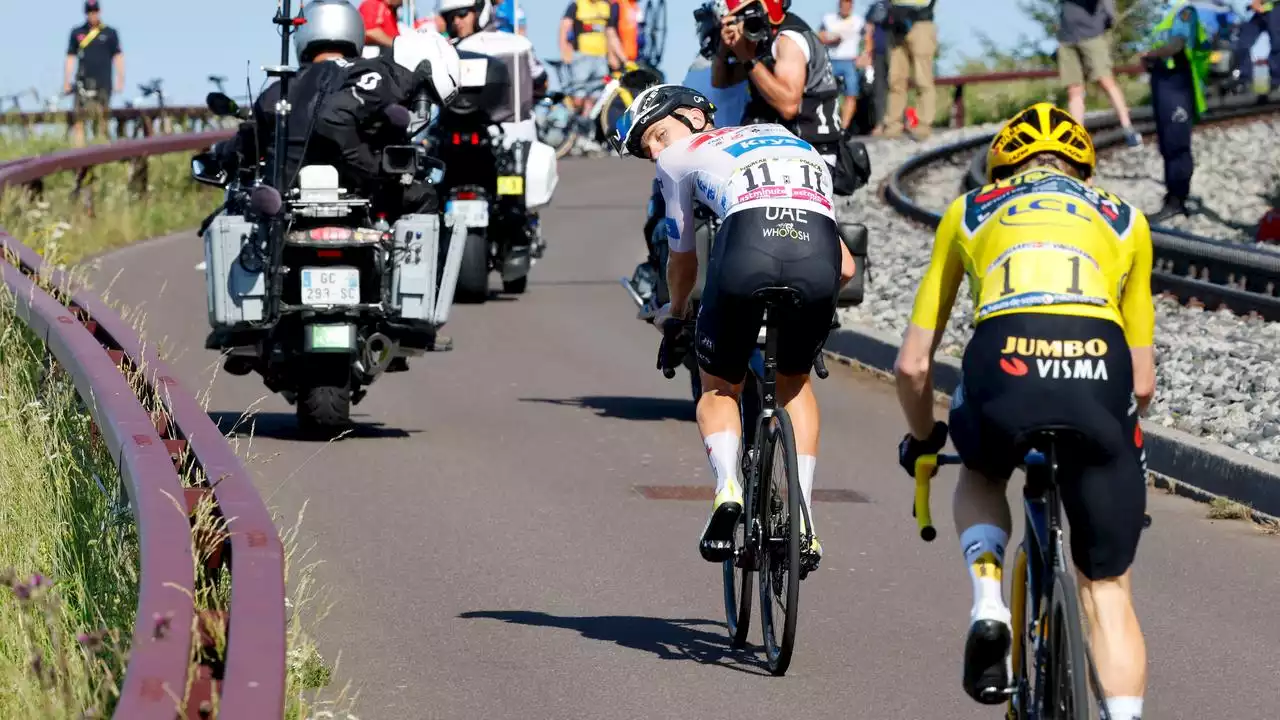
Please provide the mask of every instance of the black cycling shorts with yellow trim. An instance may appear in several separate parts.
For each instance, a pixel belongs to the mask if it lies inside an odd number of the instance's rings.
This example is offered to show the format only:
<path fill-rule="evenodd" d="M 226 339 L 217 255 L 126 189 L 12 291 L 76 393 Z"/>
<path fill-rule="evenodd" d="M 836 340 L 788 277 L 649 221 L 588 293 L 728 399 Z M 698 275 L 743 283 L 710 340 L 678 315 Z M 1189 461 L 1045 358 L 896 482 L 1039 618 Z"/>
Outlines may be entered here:
<path fill-rule="evenodd" d="M 956 390 L 950 416 L 950 434 L 964 465 L 995 480 L 1006 480 L 1025 455 L 1025 448 L 1015 447 L 1015 439 L 1042 427 L 1065 426 L 1078 431 L 1084 440 L 1067 447 L 1059 468 L 1060 495 L 1069 525 L 1073 561 L 1087 578 L 1096 579 L 1121 576 L 1133 562 L 1144 520 L 1146 495 L 1144 458 L 1133 390 L 1132 360 L 1122 327 L 1113 322 L 1095 318 L 1023 312 L 995 317 L 979 323 L 963 357 L 961 387 Z"/>
<path fill-rule="evenodd" d="M 807 375 L 830 330 L 840 285 L 841 241 L 837 224 L 830 218 L 813 211 L 785 208 L 749 208 L 727 215 L 714 241 L 697 321 L 696 351 L 700 367 L 710 375 L 735 384 L 742 382 L 761 327 L 764 306 L 750 294 L 765 287 L 790 287 L 801 293 L 800 307 L 779 308 L 778 353 L 778 373 L 785 375 Z"/>

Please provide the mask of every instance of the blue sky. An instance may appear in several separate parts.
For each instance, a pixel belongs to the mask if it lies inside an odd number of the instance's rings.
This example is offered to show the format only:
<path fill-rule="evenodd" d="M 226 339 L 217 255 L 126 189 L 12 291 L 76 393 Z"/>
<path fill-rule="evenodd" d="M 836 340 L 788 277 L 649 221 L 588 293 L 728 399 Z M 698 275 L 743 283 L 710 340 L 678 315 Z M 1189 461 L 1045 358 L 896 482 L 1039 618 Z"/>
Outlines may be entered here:
<path fill-rule="evenodd" d="M 119 31 L 127 62 L 127 98 L 137 97 L 137 85 L 155 77 L 163 78 L 168 103 L 201 103 L 211 86 L 206 79 L 211 74 L 226 76 L 241 95 L 248 67 L 255 94 L 263 80 L 260 66 L 279 61 L 279 39 L 270 20 L 276 9 L 276 0 L 209 0 L 192 3 L 165 3 L 158 0 L 102 0 L 104 21 Z M 62 64 L 71 27 L 83 22 L 82 1 L 55 0 L 39 12 L 39 22 L 32 22 L 32 5 L 11 0 L 0 0 L 0 28 L 4 28 L 0 51 L 0 67 L 7 68 L 0 83 L 0 94 L 12 94 L 34 85 L 45 97 L 61 91 Z M 940 38 L 960 52 L 976 52 L 976 31 L 986 31 L 1001 42 L 1012 42 L 1021 33 L 1032 33 L 1034 28 L 1016 8 L 1016 0 L 939 0 L 937 9 Z M 667 0 L 669 31 L 663 69 L 669 76 L 681 77 L 696 52 L 691 0 Z M 557 56 L 555 37 L 567 0 L 523 0 L 522 5 L 531 21 L 530 34 L 541 57 Z M 793 10 L 814 24 L 836 5 L 836 0 L 794 0 Z M 855 11 L 865 11 L 870 0 L 855 0 Z M 434 7 L 435 0 L 418 0 L 419 8 Z M 996 18 L 1003 27 L 998 31 L 992 29 Z"/>

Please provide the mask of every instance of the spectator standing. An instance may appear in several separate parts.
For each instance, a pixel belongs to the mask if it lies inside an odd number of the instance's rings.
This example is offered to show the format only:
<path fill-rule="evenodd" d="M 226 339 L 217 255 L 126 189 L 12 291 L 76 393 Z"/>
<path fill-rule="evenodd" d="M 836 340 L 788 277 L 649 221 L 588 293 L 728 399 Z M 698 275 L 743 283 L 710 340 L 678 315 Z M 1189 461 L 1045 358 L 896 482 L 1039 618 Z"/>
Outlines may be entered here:
<path fill-rule="evenodd" d="M 934 6 L 938 0 L 889 0 L 889 26 L 890 30 L 889 51 L 889 93 L 887 113 L 884 122 L 884 137 L 899 138 L 904 131 L 904 114 L 907 104 L 908 79 L 915 83 L 919 97 L 921 125 L 911 134 L 918 140 L 929 138 L 936 113 L 936 96 L 934 84 L 934 63 L 938 47 L 936 27 L 934 21 Z"/>
<path fill-rule="evenodd" d="M 883 123 L 887 105 L 890 33 L 888 27 L 889 7 L 888 0 L 876 0 L 870 7 L 866 16 L 867 33 L 863 52 L 870 50 L 872 58 L 871 77 L 869 126 L 873 128 L 871 134 L 876 137 L 884 133 Z"/>
<path fill-rule="evenodd" d="M 1149 72 L 1152 91 L 1152 110 L 1157 132 L 1159 150 L 1163 158 L 1166 193 L 1161 209 L 1148 217 L 1151 222 L 1159 222 L 1178 214 L 1188 214 L 1187 202 L 1189 197 L 1194 166 L 1192 150 L 1192 132 L 1194 124 L 1206 110 L 1204 84 L 1209 72 L 1211 49 L 1208 35 L 1195 6 L 1186 2 L 1177 2 L 1154 30 L 1151 50 L 1143 53 L 1142 58 Z"/>
<path fill-rule="evenodd" d="M 382 54 L 390 52 L 394 40 L 400 33 L 397 17 L 398 11 L 404 0 L 363 0 L 359 7 L 359 11 L 365 23 L 365 48 L 362 56 L 368 58 L 377 57 Z"/>
<path fill-rule="evenodd" d="M 1125 98 L 1113 75 L 1109 31 L 1114 23 L 1116 15 L 1114 0 L 1062 0 L 1058 39 L 1059 45 L 1057 58 L 1060 78 L 1066 87 L 1068 95 L 1068 111 L 1080 122 L 1084 123 L 1086 82 L 1096 82 L 1107 94 L 1124 131 L 1126 143 L 1131 147 L 1142 146 L 1141 135 L 1133 129 Z"/>
<path fill-rule="evenodd" d="M 1241 29 L 1237 53 L 1241 82 L 1246 89 L 1252 89 L 1254 66 L 1252 56 L 1252 48 L 1263 33 L 1268 35 L 1270 44 L 1269 63 L 1269 86 L 1272 93 L 1280 91 L 1280 13 L 1275 10 L 1277 3 L 1273 0 L 1251 0 L 1250 7 L 1254 14 Z"/>
<path fill-rule="evenodd" d="M 75 121 L 72 129 L 76 144 L 82 146 L 85 142 L 84 117 L 90 117 L 94 135 L 105 129 L 105 122 L 99 127 L 109 109 L 112 89 L 120 93 L 124 87 L 124 59 L 118 34 L 115 29 L 102 23 L 99 0 L 87 0 L 83 6 L 86 22 L 71 31 L 64 69 L 64 93 L 75 92 L 74 105 Z"/>
<path fill-rule="evenodd" d="M 854 5 L 853 0 L 839 0 L 838 12 L 825 15 L 823 19 L 823 30 L 818 33 L 819 40 L 825 45 L 834 47 L 828 51 L 834 76 L 843 83 L 843 96 L 840 110 L 842 127 L 847 130 L 851 128 L 861 90 L 861 77 L 860 70 L 871 66 L 870 41 L 871 29 L 866 27 L 865 18 L 853 13 Z"/>
<path fill-rule="evenodd" d="M 611 11 L 609 27 L 607 31 L 610 51 L 610 65 L 616 67 L 625 67 L 626 62 L 635 62 L 638 58 L 639 50 L 638 17 L 640 11 L 637 0 L 611 0 Z"/>
<path fill-rule="evenodd" d="M 562 18 L 559 43 L 562 61 L 570 67 L 571 79 L 575 86 L 582 87 L 594 81 L 600 81 L 610 73 L 610 55 L 607 31 L 611 28 L 616 33 L 617 27 L 609 0 L 571 0 Z M 584 115 L 589 107 L 583 102 L 580 109 Z M 577 101 L 571 97 L 566 100 L 572 103 Z"/>

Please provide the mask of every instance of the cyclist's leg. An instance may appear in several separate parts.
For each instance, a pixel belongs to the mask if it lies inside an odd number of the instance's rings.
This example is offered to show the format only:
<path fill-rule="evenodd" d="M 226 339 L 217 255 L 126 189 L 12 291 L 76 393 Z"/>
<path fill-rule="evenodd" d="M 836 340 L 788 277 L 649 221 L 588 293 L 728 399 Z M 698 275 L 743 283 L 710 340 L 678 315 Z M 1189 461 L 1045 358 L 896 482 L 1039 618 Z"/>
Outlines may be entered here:
<path fill-rule="evenodd" d="M 824 216 L 796 211 L 787 223 L 795 237 L 779 235 L 766 240 L 773 255 L 783 261 L 779 284 L 794 288 L 801 294 L 802 303 L 800 307 L 789 310 L 780 327 L 778 343 L 778 400 L 791 417 L 795 434 L 801 490 L 812 523 L 816 527 L 812 504 L 812 494 L 820 434 L 820 413 L 810 376 L 813 362 L 826 340 L 836 308 L 841 282 L 840 277 L 843 243 L 838 227 L 834 221 Z M 821 547 L 815 537 L 812 549 L 821 555 Z"/>
<path fill-rule="evenodd" d="M 766 255 L 762 255 L 747 242 L 734 242 L 749 237 L 742 229 L 757 228 L 748 210 L 726 217 L 714 243 L 701 299 L 696 331 L 695 346 L 702 382 L 702 393 L 697 406 L 697 420 L 718 486 L 711 518 L 703 532 L 700 548 L 704 558 L 713 562 L 725 559 L 725 553 L 730 550 L 734 525 L 742 512 L 741 451 L 741 425 L 738 402 L 749 359 L 762 319 L 762 309 L 750 296 L 751 292 L 770 283 L 777 274 L 778 264 Z"/>
<path fill-rule="evenodd" d="M 1133 606 L 1130 577 L 1143 526 L 1146 501 L 1145 475 L 1136 405 L 1132 398 L 1133 381 L 1128 349 L 1120 327 L 1099 320 L 1096 335 L 1107 343 L 1107 352 L 1102 359 L 1108 370 L 1108 379 L 1087 381 L 1101 417 L 1114 419 L 1096 422 L 1099 442 L 1107 442 L 1112 456 L 1096 465 L 1084 467 L 1075 481 L 1061 483 L 1063 505 L 1070 527 L 1071 548 L 1080 586 L 1081 606 L 1090 634 L 1090 643 L 1112 720 L 1133 720 L 1140 718 L 1145 685 L 1146 650 L 1142 631 Z"/>

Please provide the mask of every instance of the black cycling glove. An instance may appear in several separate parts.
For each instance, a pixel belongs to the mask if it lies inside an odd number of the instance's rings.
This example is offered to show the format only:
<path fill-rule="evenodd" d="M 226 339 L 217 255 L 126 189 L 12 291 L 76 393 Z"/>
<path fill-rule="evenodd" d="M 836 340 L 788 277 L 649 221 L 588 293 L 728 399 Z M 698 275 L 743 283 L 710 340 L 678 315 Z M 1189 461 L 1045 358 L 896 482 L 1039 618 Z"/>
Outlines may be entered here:
<path fill-rule="evenodd" d="M 684 320 L 672 317 L 665 322 L 662 328 L 663 332 L 663 339 L 660 346 L 657 363 L 657 369 L 662 370 L 669 368 L 675 368 L 682 364 L 693 345 L 695 323 L 690 320 Z"/>
<path fill-rule="evenodd" d="M 941 451 L 946 443 L 948 435 L 948 428 L 946 422 L 936 421 L 929 437 L 923 441 L 918 440 L 909 432 L 905 435 L 898 448 L 899 465 L 913 478 L 915 477 L 915 466 L 918 459 L 924 455 L 935 454 Z"/>

